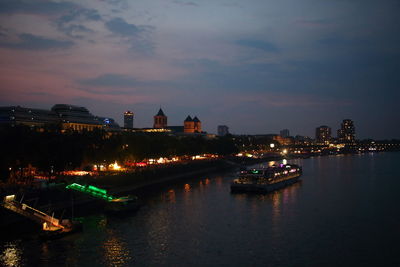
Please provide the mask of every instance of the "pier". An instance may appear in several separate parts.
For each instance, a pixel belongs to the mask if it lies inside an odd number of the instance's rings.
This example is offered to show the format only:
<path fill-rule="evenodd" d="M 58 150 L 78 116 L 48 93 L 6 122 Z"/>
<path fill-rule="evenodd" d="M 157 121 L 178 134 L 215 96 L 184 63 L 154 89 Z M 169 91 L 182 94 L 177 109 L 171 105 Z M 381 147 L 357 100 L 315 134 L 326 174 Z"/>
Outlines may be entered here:
<path fill-rule="evenodd" d="M 63 229 L 66 227 L 60 224 L 60 220 L 51 216 L 24 203 L 19 202 L 15 200 L 15 195 L 6 196 L 1 204 L 1 206 L 13 212 L 17 213 L 38 223 L 43 225 L 43 230 L 54 230 Z"/>

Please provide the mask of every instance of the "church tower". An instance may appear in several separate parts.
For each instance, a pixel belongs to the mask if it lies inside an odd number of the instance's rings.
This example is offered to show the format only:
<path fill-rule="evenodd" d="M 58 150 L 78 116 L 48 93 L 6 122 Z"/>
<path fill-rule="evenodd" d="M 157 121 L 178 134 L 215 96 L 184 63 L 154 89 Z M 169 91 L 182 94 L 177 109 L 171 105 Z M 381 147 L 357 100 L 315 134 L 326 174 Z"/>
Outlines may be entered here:
<path fill-rule="evenodd" d="M 195 129 L 195 123 L 192 118 L 188 115 L 184 122 L 184 133 L 194 133 Z"/>
<path fill-rule="evenodd" d="M 201 133 L 201 121 L 195 116 L 192 120 L 191 116 L 187 116 L 187 117 L 184 122 L 184 133 Z"/>
<path fill-rule="evenodd" d="M 160 129 L 166 128 L 167 126 L 167 117 L 164 113 L 161 108 L 160 108 L 158 112 L 154 117 L 154 123 L 153 128 Z"/>
<path fill-rule="evenodd" d="M 194 132 L 199 133 L 201 133 L 202 129 L 201 128 L 201 122 L 197 117 L 196 115 L 193 119 L 194 125 Z"/>

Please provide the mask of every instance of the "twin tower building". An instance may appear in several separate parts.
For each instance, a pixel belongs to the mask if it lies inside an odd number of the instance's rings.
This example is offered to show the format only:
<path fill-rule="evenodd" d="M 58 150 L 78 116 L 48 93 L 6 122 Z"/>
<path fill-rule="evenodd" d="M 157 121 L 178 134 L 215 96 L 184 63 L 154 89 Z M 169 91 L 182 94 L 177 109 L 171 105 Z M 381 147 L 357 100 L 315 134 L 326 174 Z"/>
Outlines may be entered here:
<path fill-rule="evenodd" d="M 168 119 L 167 117 L 161 108 L 160 108 L 158 112 L 154 117 L 154 121 L 153 128 L 156 129 L 174 129 L 175 131 L 187 133 L 202 133 L 201 122 L 196 116 L 193 119 L 191 116 L 187 116 L 187 117 L 184 121 L 184 126 L 168 126 Z M 127 128 L 133 128 L 133 113 L 129 111 L 128 111 L 124 113 L 124 127 Z"/>

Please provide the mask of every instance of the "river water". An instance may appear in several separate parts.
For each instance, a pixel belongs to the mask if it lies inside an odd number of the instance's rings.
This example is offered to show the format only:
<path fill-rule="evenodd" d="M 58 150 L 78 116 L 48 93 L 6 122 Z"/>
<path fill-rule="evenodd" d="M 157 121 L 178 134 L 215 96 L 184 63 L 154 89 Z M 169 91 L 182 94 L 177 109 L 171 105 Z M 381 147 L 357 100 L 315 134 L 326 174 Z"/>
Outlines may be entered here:
<path fill-rule="evenodd" d="M 121 217 L 110 217 L 98 212 L 83 218 L 84 231 L 59 240 L 41 241 L 34 239 L 21 239 L 0 241 L 0 265 L 9 266 L 237 266 L 400 266 L 400 164 L 400 153 L 369 154 L 320 157 L 288 161 L 304 166 L 301 182 L 267 195 L 230 194 L 230 181 L 237 176 L 235 172 L 198 177 L 153 189 L 142 197 L 144 205 L 138 212 Z"/>

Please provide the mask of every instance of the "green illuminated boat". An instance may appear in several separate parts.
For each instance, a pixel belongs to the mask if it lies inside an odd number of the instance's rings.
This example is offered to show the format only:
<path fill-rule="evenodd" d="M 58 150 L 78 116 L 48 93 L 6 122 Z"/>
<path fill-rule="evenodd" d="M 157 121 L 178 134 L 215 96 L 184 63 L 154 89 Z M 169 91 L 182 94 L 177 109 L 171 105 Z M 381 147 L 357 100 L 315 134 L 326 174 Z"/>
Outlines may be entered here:
<path fill-rule="evenodd" d="M 74 183 L 67 186 L 66 187 L 67 189 L 71 189 L 77 191 L 90 195 L 93 197 L 101 199 L 106 201 L 110 201 L 116 198 L 111 195 L 107 194 L 107 190 L 103 189 L 90 185 L 82 185 L 75 183 Z"/>
<path fill-rule="evenodd" d="M 111 195 L 107 193 L 107 190 L 103 189 L 90 185 L 82 185 L 74 183 L 67 186 L 65 188 L 70 189 L 84 193 L 96 198 L 106 201 L 105 211 L 111 213 L 120 213 L 126 211 L 134 211 L 139 209 L 140 205 L 137 197 L 132 195 L 125 196 L 121 197 L 116 197 Z"/>

